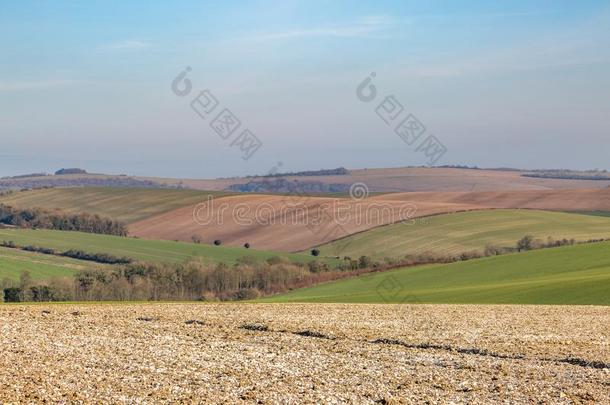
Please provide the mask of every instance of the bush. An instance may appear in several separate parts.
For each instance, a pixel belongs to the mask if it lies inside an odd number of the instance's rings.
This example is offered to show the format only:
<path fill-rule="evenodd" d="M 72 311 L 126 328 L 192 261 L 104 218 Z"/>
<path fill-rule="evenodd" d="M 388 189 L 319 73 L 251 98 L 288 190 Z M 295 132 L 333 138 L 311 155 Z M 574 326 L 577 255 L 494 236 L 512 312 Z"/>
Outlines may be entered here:
<path fill-rule="evenodd" d="M 493 256 L 500 255 L 504 253 L 505 253 L 505 249 L 502 248 L 494 245 L 489 244 L 485 246 L 484 255 L 487 256 Z"/>
<path fill-rule="evenodd" d="M 222 244 L 221 240 L 218 239 L 213 241 L 214 245 L 219 246 Z"/>
<path fill-rule="evenodd" d="M 109 254 L 103 253 L 87 253 L 83 251 L 71 249 L 59 255 L 67 257 L 82 260 L 92 261 L 105 264 L 128 264 L 132 262 L 131 258 L 123 257 L 117 257 Z"/>
<path fill-rule="evenodd" d="M 311 255 L 315 257 L 318 257 L 320 254 L 320 250 L 316 248 L 315 248 L 311 250 Z"/>
<path fill-rule="evenodd" d="M 530 235 L 526 235 L 521 239 L 517 242 L 517 247 L 518 251 L 527 251 L 532 249 L 533 239 L 534 238 Z"/>
<path fill-rule="evenodd" d="M 358 260 L 358 268 L 363 269 L 372 267 L 373 262 L 371 258 L 367 256 L 361 256 Z"/>
<path fill-rule="evenodd" d="M 21 292 L 22 292 L 20 288 L 12 287 L 8 287 L 10 288 L 6 288 L 3 290 L 4 298 L 4 302 L 21 302 Z"/>
<path fill-rule="evenodd" d="M 250 243 L 245 243 L 244 246 L 244 248 L 249 249 L 250 247 Z"/>
<path fill-rule="evenodd" d="M 316 260 L 315 260 L 308 263 L 308 268 L 311 273 L 318 273 L 325 272 L 329 271 L 328 265 L 326 263 Z"/>
<path fill-rule="evenodd" d="M 17 247 L 13 240 L 9 241 L 4 240 L 1 244 L 2 247 L 12 248 L 16 248 Z"/>
<path fill-rule="evenodd" d="M 34 246 L 29 245 L 22 248 L 25 251 L 36 252 L 44 254 L 54 255 L 56 254 L 55 250 L 48 248 L 46 248 Z"/>
<path fill-rule="evenodd" d="M 248 288 L 244 289 L 239 289 L 235 295 L 235 299 L 238 300 L 251 300 L 256 299 L 260 297 L 260 293 L 257 289 L 253 288 Z"/>

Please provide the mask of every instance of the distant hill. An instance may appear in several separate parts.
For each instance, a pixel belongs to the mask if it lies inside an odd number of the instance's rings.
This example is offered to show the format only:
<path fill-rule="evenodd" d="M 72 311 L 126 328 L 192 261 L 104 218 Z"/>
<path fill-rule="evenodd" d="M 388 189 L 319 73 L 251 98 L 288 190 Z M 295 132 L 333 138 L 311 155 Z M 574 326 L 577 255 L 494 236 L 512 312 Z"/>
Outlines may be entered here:
<path fill-rule="evenodd" d="M 112 187 L 135 188 L 183 188 L 180 182 L 170 184 L 164 183 L 149 179 L 141 179 L 134 177 L 119 175 L 89 174 L 84 171 L 79 173 L 73 172 L 83 169 L 62 169 L 54 175 L 48 175 L 43 173 L 10 177 L 0 178 L 0 189 L 36 189 L 62 187 Z"/>
<path fill-rule="evenodd" d="M 605 180 L 599 180 L 576 178 L 549 178 L 540 176 L 532 177 L 522 175 L 531 172 L 514 169 L 500 169 L 421 167 L 403 167 L 400 168 L 350 169 L 345 174 L 304 175 L 303 172 L 292 175 L 288 173 L 269 176 L 209 179 L 198 179 L 142 178 L 170 185 L 181 185 L 188 188 L 203 190 L 214 190 L 249 191 L 260 186 L 258 182 L 269 181 L 271 177 L 291 182 L 295 180 L 302 183 L 319 182 L 330 185 L 327 192 L 341 188 L 348 189 L 353 183 L 365 183 L 371 193 L 438 191 L 457 191 L 461 192 L 480 191 L 537 190 L 562 189 L 581 189 L 604 188 L 610 186 L 610 176 Z"/>

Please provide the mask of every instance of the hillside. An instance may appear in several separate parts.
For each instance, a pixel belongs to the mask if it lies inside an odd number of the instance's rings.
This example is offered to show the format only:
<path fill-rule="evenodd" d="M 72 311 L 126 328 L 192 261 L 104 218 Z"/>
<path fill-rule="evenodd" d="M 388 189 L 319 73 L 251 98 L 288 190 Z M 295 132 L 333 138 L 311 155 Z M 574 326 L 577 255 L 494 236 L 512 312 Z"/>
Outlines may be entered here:
<path fill-rule="evenodd" d="M 431 252 L 437 254 L 457 254 L 470 251 L 483 251 L 488 244 L 500 247 L 514 247 L 517 240 L 526 235 L 531 235 L 546 242 L 548 237 L 556 239 L 573 238 L 579 241 L 610 238 L 610 217 L 533 210 L 509 210 L 499 209 L 439 215 L 414 221 L 410 224 L 396 224 L 377 228 L 320 246 L 321 255 L 358 257 L 362 255 L 369 255 L 377 258 L 392 257 L 402 257 L 408 254 Z"/>
<path fill-rule="evenodd" d="M 387 303 L 437 303 L 540 304 L 577 304 L 610 305 L 610 242 L 540 250 L 443 265 L 433 265 L 408 268 L 329 283 L 262 300 L 269 302 Z"/>
<path fill-rule="evenodd" d="M 77 213 L 86 212 L 112 218 L 129 223 L 181 207 L 206 201 L 208 197 L 217 197 L 227 195 L 227 193 L 217 192 L 209 192 L 180 189 L 156 189 L 99 187 L 101 188 L 61 188 L 45 189 L 17 192 L 7 195 L 0 196 L 0 203 L 22 208 L 34 208 L 59 209 L 68 213 Z"/>
<path fill-rule="evenodd" d="M 491 208 L 520 208 L 561 211 L 599 211 L 610 212 L 610 188 L 603 188 L 545 190 L 524 190 L 481 192 L 441 192 L 409 193 L 396 193 L 371 197 L 371 199 L 376 199 L 398 201 L 410 201 L 417 202 L 421 201 L 452 204 L 467 204 Z"/>
<path fill-rule="evenodd" d="M 222 262 L 233 265 L 240 257 L 249 256 L 261 260 L 265 260 L 274 256 L 284 256 L 295 262 L 306 263 L 313 260 L 312 256 L 304 254 L 280 254 L 275 252 L 252 249 L 239 248 L 169 241 L 147 240 L 86 233 L 44 230 L 18 230 L 0 229 L 0 240 L 14 241 L 19 246 L 33 245 L 63 251 L 71 249 L 79 249 L 89 253 L 106 253 L 118 256 L 125 256 L 137 260 L 153 262 L 171 262 L 175 263 L 184 262 L 192 258 L 198 257 L 205 261 L 216 263 Z"/>
<path fill-rule="evenodd" d="M 380 198 L 357 201 L 347 198 L 309 197 L 245 194 L 215 199 L 212 204 L 201 206 L 194 205 L 181 208 L 134 223 L 129 228 L 130 234 L 144 238 L 189 241 L 192 235 L 197 234 L 206 240 L 222 239 L 229 246 L 241 246 L 247 242 L 258 248 L 281 251 L 298 251 L 382 225 L 397 222 L 404 218 L 475 209 L 482 208 L 474 205 L 419 201 L 416 207 L 406 201 L 385 201 Z"/>
<path fill-rule="evenodd" d="M 258 248 L 285 251 L 299 251 L 343 238 L 352 234 L 397 222 L 408 216 L 412 218 L 463 211 L 496 208 L 527 208 L 543 210 L 574 211 L 610 211 L 610 189 L 585 189 L 581 190 L 555 190 L 492 192 L 428 192 L 383 194 L 356 201 L 346 198 L 310 197 L 244 194 L 218 199 L 214 203 L 200 209 L 195 205 L 187 206 L 139 221 L 130 226 L 131 234 L 145 238 L 189 241 L 194 233 L 208 239 L 221 238 L 227 245 L 240 246 L 247 242 L 254 243 Z M 200 212 L 205 227 L 193 219 L 194 212 Z"/>
<path fill-rule="evenodd" d="M 105 267 L 94 263 L 62 257 L 41 254 L 0 247 L 0 280 L 7 278 L 13 280 L 18 280 L 23 271 L 28 271 L 34 280 L 47 280 L 56 277 L 66 277 L 71 276 L 78 271 L 96 267 Z"/>

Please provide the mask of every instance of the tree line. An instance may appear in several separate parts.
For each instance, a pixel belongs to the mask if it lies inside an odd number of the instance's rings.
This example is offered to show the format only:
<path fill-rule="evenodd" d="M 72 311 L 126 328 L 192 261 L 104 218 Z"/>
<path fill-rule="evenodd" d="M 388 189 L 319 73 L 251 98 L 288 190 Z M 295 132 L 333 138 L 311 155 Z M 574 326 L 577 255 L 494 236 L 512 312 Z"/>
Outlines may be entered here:
<path fill-rule="evenodd" d="M 83 213 L 77 214 L 69 214 L 58 212 L 52 212 L 38 208 L 22 209 L 18 209 L 0 203 L 0 224 L 10 225 L 22 228 L 37 228 L 70 231 L 74 231 L 121 236 L 127 236 L 128 231 L 125 223 L 108 218 L 101 217 L 96 214 Z"/>
<path fill-rule="evenodd" d="M 74 277 L 50 279 L 44 282 L 34 282 L 28 272 L 23 272 L 18 282 L 6 279 L 0 281 L 0 290 L 5 302 L 38 301 L 100 301 L 111 300 L 124 301 L 137 300 L 148 301 L 181 300 L 221 301 L 254 299 L 266 295 L 271 295 L 318 284 L 368 273 L 435 263 L 450 263 L 515 252 L 585 243 L 600 242 L 604 239 L 593 239 L 583 243 L 566 239 L 541 241 L 528 235 L 520 239 L 513 247 L 501 248 L 488 245 L 483 252 L 474 251 L 453 255 L 426 253 L 411 255 L 398 259 L 375 260 L 368 256 L 353 258 L 347 256 L 332 268 L 327 262 L 316 259 L 305 264 L 292 262 L 285 257 L 273 257 L 263 262 L 248 256 L 240 258 L 235 265 L 205 263 L 200 259 L 178 264 L 133 262 L 107 269 L 91 269 L 80 271 Z M 40 253 L 45 248 L 37 248 Z"/>

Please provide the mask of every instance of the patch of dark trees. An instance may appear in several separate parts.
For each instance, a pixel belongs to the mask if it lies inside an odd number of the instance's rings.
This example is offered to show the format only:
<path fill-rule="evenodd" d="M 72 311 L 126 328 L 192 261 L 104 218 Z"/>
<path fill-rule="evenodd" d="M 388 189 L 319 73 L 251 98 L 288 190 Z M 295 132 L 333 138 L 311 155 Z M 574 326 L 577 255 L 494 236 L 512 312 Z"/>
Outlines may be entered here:
<path fill-rule="evenodd" d="M 69 231 L 73 231 L 120 236 L 126 236 L 128 231 L 126 224 L 109 218 L 105 218 L 95 215 L 86 213 L 76 214 L 68 214 L 57 212 L 53 212 L 37 208 L 27 209 L 17 209 L 0 203 L 0 224 L 10 225 L 22 228 L 35 228 Z"/>
<path fill-rule="evenodd" d="M 87 171 L 83 169 L 77 168 L 64 168 L 57 170 L 54 174 L 59 176 L 60 175 L 88 174 L 87 173 Z"/>
<path fill-rule="evenodd" d="M 58 252 L 53 249 L 49 248 L 30 245 L 24 246 L 19 246 L 14 243 L 14 241 L 1 241 L 0 246 L 3 247 L 17 249 L 25 251 L 58 256 L 67 257 L 75 259 L 94 262 L 104 264 L 109 264 L 113 265 L 118 264 L 128 264 L 132 262 L 131 258 L 123 257 L 119 257 L 105 253 L 90 253 L 75 249 L 71 249 L 63 252 Z"/>
<path fill-rule="evenodd" d="M 332 169 L 324 169 L 312 171 L 287 172 L 281 173 L 272 173 L 260 176 L 246 176 L 249 177 L 277 177 L 300 176 L 325 176 L 348 175 L 349 171 L 343 167 Z"/>
<path fill-rule="evenodd" d="M 610 180 L 610 175 L 607 170 L 587 170 L 583 171 L 563 170 L 539 170 L 525 173 L 521 175 L 523 177 L 557 179 L 578 180 Z"/>
<path fill-rule="evenodd" d="M 340 193 L 349 192 L 350 184 L 329 183 L 325 183 L 318 181 L 309 181 L 289 180 L 282 178 L 270 180 L 251 181 L 244 184 L 233 184 L 228 187 L 228 191 L 264 193 L 262 192 L 279 193 Z"/>

